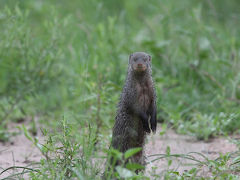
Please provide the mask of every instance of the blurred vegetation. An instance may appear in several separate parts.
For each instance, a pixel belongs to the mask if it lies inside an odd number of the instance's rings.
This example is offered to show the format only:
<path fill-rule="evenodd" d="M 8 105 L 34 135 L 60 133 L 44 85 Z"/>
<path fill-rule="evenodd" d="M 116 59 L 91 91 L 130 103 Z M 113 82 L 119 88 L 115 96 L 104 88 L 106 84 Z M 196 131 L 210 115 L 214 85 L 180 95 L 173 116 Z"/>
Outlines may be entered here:
<path fill-rule="evenodd" d="M 102 128 L 111 128 L 114 118 L 116 104 L 126 75 L 128 55 L 135 51 L 147 51 L 153 56 L 153 71 L 158 97 L 158 118 L 173 125 L 180 132 L 193 134 L 200 138 L 206 138 L 210 136 L 234 131 L 240 127 L 238 106 L 240 102 L 239 45 L 239 14 L 238 1 L 227 2 L 214 0 L 170 2 L 172 1 L 122 1 L 118 2 L 110 1 L 71 1 L 71 3 L 63 1 L 27 1 L 1 1 L 0 24 L 1 28 L 0 57 L 1 62 L 0 71 L 0 102 L 2 110 L 0 114 L 3 127 L 11 120 L 20 116 L 42 116 L 47 115 L 48 123 L 53 124 L 65 113 L 69 112 L 82 125 L 89 121 L 92 126 L 96 126 L 96 120 L 101 122 Z M 197 132 L 205 128 L 207 132 Z"/>
<path fill-rule="evenodd" d="M 0 120 L 0 139 L 6 141 L 10 137 L 7 128 L 9 122 L 13 122 L 20 118 L 37 116 L 44 127 L 57 128 L 63 115 L 67 118 L 74 127 L 75 136 L 81 136 L 90 129 L 93 135 L 92 140 L 98 143 L 100 138 L 105 137 L 103 141 L 109 141 L 115 114 L 116 106 L 126 76 L 128 56 L 133 51 L 145 51 L 152 55 L 153 63 L 153 75 L 157 92 L 158 118 L 166 124 L 171 125 L 180 133 L 189 134 L 205 140 L 212 136 L 237 132 L 240 127 L 240 71 L 240 34 L 240 3 L 236 0 L 229 1 L 219 0 L 187 0 L 175 1 L 161 0 L 103 1 L 91 0 L 87 1 L 39 0 L 12 1 L 2 0 L 0 4 Z"/>

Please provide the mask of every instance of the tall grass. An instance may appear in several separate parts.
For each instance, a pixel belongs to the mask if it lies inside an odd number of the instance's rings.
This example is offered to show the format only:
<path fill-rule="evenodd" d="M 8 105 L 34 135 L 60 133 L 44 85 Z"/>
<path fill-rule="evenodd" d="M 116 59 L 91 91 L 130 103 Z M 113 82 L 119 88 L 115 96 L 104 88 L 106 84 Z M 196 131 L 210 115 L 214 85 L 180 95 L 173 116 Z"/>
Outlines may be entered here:
<path fill-rule="evenodd" d="M 132 2 L 124 1 L 115 4 L 111 1 L 98 2 L 74 1 L 70 3 L 50 1 L 28 1 L 14 3 L 2 1 L 2 6 L 7 8 L 1 10 L 1 23 L 2 29 L 1 54 L 2 58 L 1 73 L 2 105 L 12 109 L 25 109 L 24 111 L 34 111 L 33 114 L 61 114 L 62 110 L 72 112 L 74 116 L 83 116 L 94 124 L 99 120 L 103 127 L 111 127 L 114 115 L 116 102 L 119 96 L 126 73 L 128 55 L 134 51 L 146 51 L 153 55 L 153 75 L 156 83 L 158 98 L 159 118 L 175 126 L 179 132 L 191 133 L 201 138 L 197 129 L 201 126 L 208 129 L 204 137 L 207 138 L 212 135 L 222 134 L 222 132 L 232 132 L 239 127 L 239 112 L 238 108 L 239 100 L 239 51 L 239 37 L 236 32 L 239 28 L 238 9 L 233 6 L 238 3 L 233 1 L 229 8 L 223 9 L 225 2 L 205 1 L 201 2 L 191 1 L 172 2 L 166 1 Z M 6 93 L 15 101 L 19 101 L 18 96 L 24 99 L 24 94 L 33 94 L 18 107 L 11 108 L 17 102 L 12 102 L 6 98 Z M 5 110 L 3 116 L 5 120 L 9 110 Z M 16 116 L 22 115 L 16 111 Z"/>

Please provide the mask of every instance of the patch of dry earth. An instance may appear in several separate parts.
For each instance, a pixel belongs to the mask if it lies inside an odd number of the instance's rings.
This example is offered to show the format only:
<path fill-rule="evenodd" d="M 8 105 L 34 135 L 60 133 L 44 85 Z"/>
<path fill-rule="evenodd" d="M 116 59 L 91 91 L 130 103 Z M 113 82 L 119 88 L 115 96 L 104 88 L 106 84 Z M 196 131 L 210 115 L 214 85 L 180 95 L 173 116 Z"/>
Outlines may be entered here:
<path fill-rule="evenodd" d="M 176 132 L 170 129 L 162 136 L 159 135 L 160 131 L 160 127 L 154 135 L 148 137 L 148 142 L 145 147 L 145 151 L 148 161 L 152 160 L 157 157 L 147 157 L 154 154 L 166 154 L 166 149 L 169 145 L 172 154 L 186 154 L 190 152 L 197 152 L 202 154 L 208 158 L 212 160 L 218 158 L 220 153 L 234 152 L 238 150 L 236 145 L 232 143 L 225 137 L 221 137 L 215 138 L 208 142 L 198 141 L 193 137 L 185 135 L 176 134 Z M 172 169 L 177 171 L 181 173 L 186 170 L 190 170 L 194 166 L 187 166 L 186 163 L 196 163 L 182 158 L 175 159 L 177 158 L 172 158 L 172 163 L 170 167 L 168 165 L 166 158 L 163 159 L 159 160 L 149 164 L 146 169 L 147 174 L 150 174 L 152 167 L 157 167 L 156 171 L 160 176 L 164 170 L 168 169 Z M 197 159 L 203 160 L 203 158 L 195 154 Z M 203 170 L 201 174 L 208 173 Z"/>

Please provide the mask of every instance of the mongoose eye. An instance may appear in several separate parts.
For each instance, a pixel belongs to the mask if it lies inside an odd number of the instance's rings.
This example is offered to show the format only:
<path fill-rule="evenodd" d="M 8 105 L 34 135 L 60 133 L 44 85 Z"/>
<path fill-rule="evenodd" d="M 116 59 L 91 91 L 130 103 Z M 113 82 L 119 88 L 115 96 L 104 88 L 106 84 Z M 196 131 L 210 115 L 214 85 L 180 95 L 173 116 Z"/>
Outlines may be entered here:
<path fill-rule="evenodd" d="M 135 63 L 137 60 L 136 58 L 133 59 Z"/>
<path fill-rule="evenodd" d="M 149 54 L 148 57 L 149 61 L 151 61 L 151 56 Z"/>

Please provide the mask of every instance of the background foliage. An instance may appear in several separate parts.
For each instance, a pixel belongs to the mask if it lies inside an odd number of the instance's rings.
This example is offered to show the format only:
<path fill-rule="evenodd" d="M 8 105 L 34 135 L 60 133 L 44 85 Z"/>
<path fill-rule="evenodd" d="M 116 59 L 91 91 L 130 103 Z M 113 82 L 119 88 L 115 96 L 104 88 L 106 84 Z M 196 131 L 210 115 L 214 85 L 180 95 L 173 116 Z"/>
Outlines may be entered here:
<path fill-rule="evenodd" d="M 1 140 L 7 140 L 9 136 L 6 126 L 11 122 L 21 117 L 38 116 L 43 126 L 52 128 L 57 127 L 63 115 L 72 125 L 75 139 L 79 138 L 91 129 L 93 136 L 88 140 L 98 142 L 97 135 L 106 137 L 105 142 L 109 141 L 117 103 L 126 75 L 128 56 L 133 51 L 145 51 L 152 55 L 153 63 L 153 75 L 158 97 L 158 120 L 174 127 L 178 132 L 192 135 L 205 140 L 212 136 L 236 132 L 240 127 L 239 115 L 240 91 L 240 34 L 240 16 L 239 1 L 209 0 L 185 0 L 177 1 L 161 0 L 103 1 L 91 0 L 71 1 L 53 0 L 39 1 L 29 0 L 21 1 L 16 0 L 12 1 L 2 0 L 0 4 L 0 120 L 0 136 Z"/>

